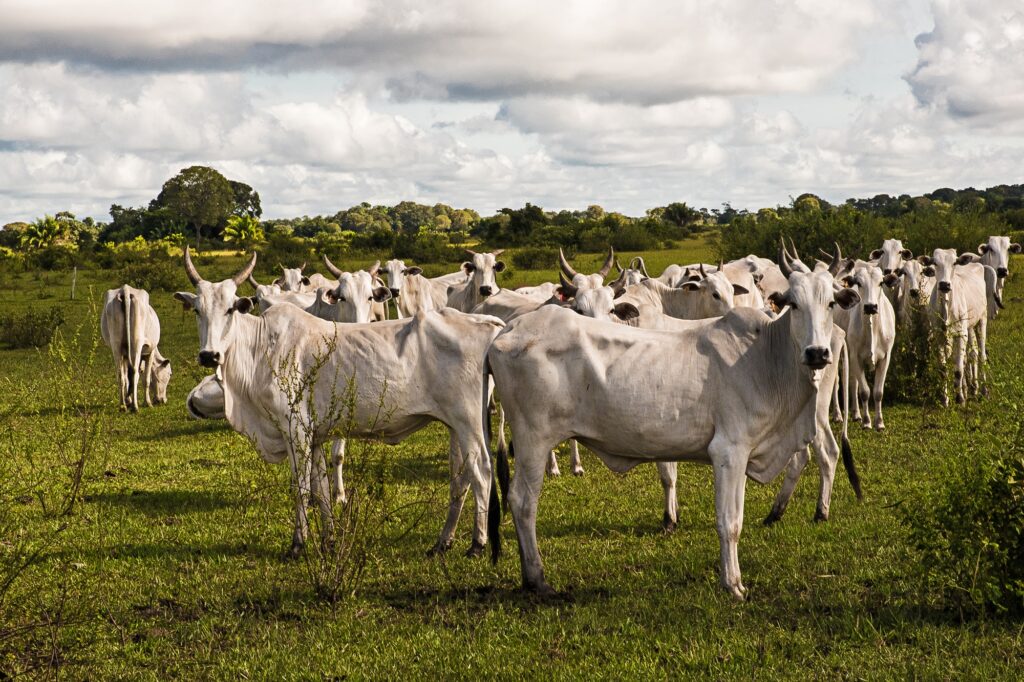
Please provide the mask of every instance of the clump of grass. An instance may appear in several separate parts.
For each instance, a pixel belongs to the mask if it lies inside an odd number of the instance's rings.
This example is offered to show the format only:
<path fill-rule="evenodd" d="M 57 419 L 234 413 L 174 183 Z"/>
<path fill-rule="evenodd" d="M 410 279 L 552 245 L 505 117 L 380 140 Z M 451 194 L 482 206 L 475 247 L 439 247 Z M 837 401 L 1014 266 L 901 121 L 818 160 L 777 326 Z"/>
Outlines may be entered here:
<path fill-rule="evenodd" d="M 0 342 L 8 347 L 13 349 L 28 348 L 41 348 L 49 344 L 57 330 L 65 321 L 64 310 L 59 306 L 54 306 L 47 309 L 28 310 L 22 313 L 10 313 L 0 316 Z"/>

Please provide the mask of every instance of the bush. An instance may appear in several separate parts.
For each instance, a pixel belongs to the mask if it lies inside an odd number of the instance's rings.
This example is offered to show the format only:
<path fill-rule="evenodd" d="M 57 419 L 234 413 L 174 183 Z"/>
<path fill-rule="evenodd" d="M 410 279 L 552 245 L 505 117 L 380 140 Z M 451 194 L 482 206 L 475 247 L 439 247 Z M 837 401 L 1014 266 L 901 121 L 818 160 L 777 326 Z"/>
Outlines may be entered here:
<path fill-rule="evenodd" d="M 63 309 L 57 305 L 46 310 L 30 310 L 20 314 L 15 313 L 3 315 L 0 319 L 0 342 L 11 348 L 38 348 L 48 345 L 52 339 L 58 327 L 65 322 Z"/>
<path fill-rule="evenodd" d="M 887 401 L 900 401 L 915 404 L 936 404 L 941 398 L 941 388 L 947 380 L 940 365 L 937 350 L 943 341 L 941 332 L 927 322 L 928 309 L 923 306 L 916 306 L 905 325 L 898 329 L 892 351 L 886 382 L 885 397 Z"/>
<path fill-rule="evenodd" d="M 558 248 L 536 246 L 518 249 L 512 254 L 510 259 L 516 268 L 526 270 L 547 270 L 558 266 Z M 566 255 L 571 258 L 571 253 Z"/>
<path fill-rule="evenodd" d="M 176 291 L 184 288 L 188 289 L 183 269 L 179 263 L 164 259 L 157 260 L 143 260 L 127 263 L 118 272 L 118 277 L 120 282 L 148 291 Z"/>
<path fill-rule="evenodd" d="M 1024 450 L 1017 446 L 1004 456 L 983 458 L 958 475 L 950 476 L 945 486 L 931 496 L 905 509 L 904 522 L 909 526 L 911 542 L 920 553 L 927 581 L 950 606 L 977 611 L 990 610 L 1020 614 L 1024 613 Z"/>

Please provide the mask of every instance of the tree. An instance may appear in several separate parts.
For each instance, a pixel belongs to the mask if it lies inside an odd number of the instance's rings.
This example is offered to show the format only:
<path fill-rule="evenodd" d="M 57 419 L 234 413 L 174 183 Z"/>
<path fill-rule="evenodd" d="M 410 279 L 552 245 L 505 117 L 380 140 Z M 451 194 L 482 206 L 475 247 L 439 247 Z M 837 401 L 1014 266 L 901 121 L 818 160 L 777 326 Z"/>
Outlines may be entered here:
<path fill-rule="evenodd" d="M 684 229 L 700 221 L 701 215 L 699 211 L 691 208 L 684 202 L 674 202 L 667 205 L 661 213 L 662 220 Z"/>
<path fill-rule="evenodd" d="M 235 243 L 243 250 L 249 250 L 265 241 L 264 232 L 257 219 L 248 215 L 236 215 L 229 217 L 224 232 L 224 241 Z"/>
<path fill-rule="evenodd" d="M 40 250 L 56 244 L 66 236 L 65 225 L 53 216 L 47 215 L 36 220 L 21 232 L 20 245 L 29 250 Z"/>
<path fill-rule="evenodd" d="M 228 180 L 215 169 L 203 166 L 193 166 L 182 170 L 178 175 L 165 182 L 156 200 L 151 204 L 150 209 L 165 207 L 180 220 L 195 230 L 197 248 L 201 238 L 203 228 L 207 228 L 208 235 L 216 236 L 217 229 L 224 223 L 235 207 L 235 196 Z"/>
<path fill-rule="evenodd" d="M 237 216 L 246 215 L 255 218 L 261 217 L 262 213 L 260 198 L 259 194 L 249 185 L 238 181 L 228 180 L 233 194 L 235 203 L 232 213 Z"/>

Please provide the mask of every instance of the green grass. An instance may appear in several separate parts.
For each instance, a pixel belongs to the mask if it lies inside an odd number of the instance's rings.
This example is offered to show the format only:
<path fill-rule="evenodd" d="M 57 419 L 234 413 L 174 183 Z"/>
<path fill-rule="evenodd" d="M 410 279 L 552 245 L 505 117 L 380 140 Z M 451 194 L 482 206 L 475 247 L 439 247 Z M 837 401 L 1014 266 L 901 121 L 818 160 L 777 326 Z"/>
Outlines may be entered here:
<path fill-rule="evenodd" d="M 454 549 L 444 561 L 424 557 L 442 524 L 447 494 L 447 436 L 435 425 L 388 451 L 393 463 L 389 485 L 399 500 L 421 500 L 430 509 L 410 533 L 380 551 L 357 598 L 332 606 L 315 600 L 302 563 L 281 561 L 292 527 L 286 467 L 266 465 L 226 424 L 188 421 L 183 398 L 198 379 L 196 324 L 164 291 L 151 296 L 164 328 L 162 350 L 174 363 L 169 404 L 129 416 L 116 410 L 116 381 L 109 352 L 102 346 L 96 363 L 74 374 L 100 412 L 100 439 L 82 482 L 86 500 L 69 519 L 46 515 L 35 491 L 48 491 L 68 476 L 58 457 L 62 439 L 74 433 L 75 416 L 56 411 L 64 393 L 47 352 L 1 350 L 5 491 L 30 491 L 8 500 L 26 537 L 37 538 L 63 522 L 69 525 L 1 606 L 27 619 L 50 613 L 66 592 L 66 622 L 28 636 L 31 647 L 0 661 L 0 671 L 52 659 L 36 673 L 94 679 L 280 679 L 436 677 L 720 677 L 981 679 L 1019 677 L 1024 651 L 1024 623 L 998 618 L 963 619 L 934 601 L 922 584 L 897 508 L 938 485 L 951 466 L 1000 445 L 1016 428 L 1024 391 L 1021 379 L 1024 288 L 1017 277 L 1008 284 L 1008 308 L 990 327 L 992 398 L 949 410 L 910 404 L 887 406 L 887 433 L 851 432 L 867 498 L 858 504 L 844 478 L 838 475 L 829 523 L 811 523 L 817 492 L 817 471 L 810 465 L 781 524 L 761 526 L 778 485 L 748 484 L 746 528 L 740 543 L 741 566 L 752 600 L 738 604 L 718 587 L 718 546 L 713 517 L 712 471 L 704 466 L 680 465 L 680 527 L 672 537 L 660 533 L 661 496 L 655 468 L 646 465 L 625 476 L 614 475 L 585 452 L 586 476 L 546 480 L 537 528 L 548 579 L 563 595 L 543 602 L 521 595 L 514 535 L 507 517 L 502 532 L 507 551 L 497 567 L 461 556 L 468 546 L 471 503 L 467 504 Z M 67 312 L 65 335 L 90 318 L 90 308 L 113 283 L 107 273 L 79 272 L 78 301 L 67 301 L 70 277 L 62 272 L 5 277 L 11 310 L 62 304 Z M 676 251 L 645 254 L 652 275 L 669 263 L 711 258 L 704 242 L 689 242 Z M 499 280 L 504 286 L 535 283 L 554 276 L 552 271 L 515 273 Z M 580 256 L 577 269 L 590 272 L 601 256 Z M 212 270 L 230 271 L 234 260 Z"/>

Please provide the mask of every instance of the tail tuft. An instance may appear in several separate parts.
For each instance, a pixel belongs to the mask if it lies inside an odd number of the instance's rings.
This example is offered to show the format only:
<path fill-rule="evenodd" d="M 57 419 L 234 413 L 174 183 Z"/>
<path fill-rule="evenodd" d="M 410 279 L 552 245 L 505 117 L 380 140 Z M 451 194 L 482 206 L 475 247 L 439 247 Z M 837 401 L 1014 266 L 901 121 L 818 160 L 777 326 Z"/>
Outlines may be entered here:
<path fill-rule="evenodd" d="M 488 513 L 488 535 L 491 546 L 491 563 L 496 565 L 501 554 L 501 539 L 500 535 L 501 507 L 496 481 L 492 475 Z"/>
<path fill-rule="evenodd" d="M 862 500 L 863 496 L 861 486 L 860 479 L 855 466 L 853 455 L 849 440 L 844 433 L 842 440 L 842 456 L 843 464 L 852 487 L 858 500 Z"/>
<path fill-rule="evenodd" d="M 504 505 L 504 509 L 508 509 L 508 493 L 510 477 L 509 457 L 512 456 L 512 445 L 510 442 L 509 447 L 509 452 L 506 452 L 504 448 L 499 448 L 496 454 L 497 462 L 496 471 L 501 490 L 501 496 Z"/>

